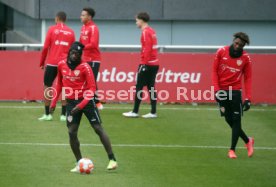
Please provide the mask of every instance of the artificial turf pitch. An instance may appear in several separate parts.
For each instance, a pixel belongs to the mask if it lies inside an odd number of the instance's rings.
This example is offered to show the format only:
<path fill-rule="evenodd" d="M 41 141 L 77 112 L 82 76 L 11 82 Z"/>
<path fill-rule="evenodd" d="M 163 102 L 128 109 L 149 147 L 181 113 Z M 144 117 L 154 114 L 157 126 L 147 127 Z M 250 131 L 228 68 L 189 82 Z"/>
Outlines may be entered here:
<path fill-rule="evenodd" d="M 106 104 L 104 110 L 100 112 L 103 121 L 103 125 L 111 140 L 120 167 L 115 171 L 106 171 L 108 160 L 104 149 L 97 136 L 91 128 L 84 115 L 79 130 L 79 137 L 83 156 L 92 159 L 95 165 L 93 173 L 89 175 L 73 174 L 68 171 L 74 167 L 75 161 L 68 143 L 68 137 L 66 123 L 59 121 L 60 108 L 56 109 L 53 122 L 41 122 L 37 120 L 43 113 L 43 105 L 36 103 L 22 103 L 0 102 L 0 187 L 31 187 L 35 186 L 44 187 L 98 186 L 117 187 L 175 187 L 179 186 L 198 187 L 215 187 L 219 186 L 228 187 L 240 187 L 253 186 L 269 187 L 276 186 L 276 106 L 262 107 L 253 106 L 251 111 L 245 113 L 243 120 L 243 128 L 248 135 L 255 137 L 255 153 L 252 158 L 248 158 L 244 144 L 240 138 L 236 152 L 238 157 L 235 161 L 227 158 L 227 153 L 230 142 L 231 133 L 230 129 L 221 117 L 215 105 L 194 106 L 186 105 L 166 105 L 158 106 L 158 119 L 130 119 L 123 117 L 121 113 L 131 111 L 132 105 L 126 104 Z M 140 114 L 149 113 L 149 105 L 141 105 Z"/>

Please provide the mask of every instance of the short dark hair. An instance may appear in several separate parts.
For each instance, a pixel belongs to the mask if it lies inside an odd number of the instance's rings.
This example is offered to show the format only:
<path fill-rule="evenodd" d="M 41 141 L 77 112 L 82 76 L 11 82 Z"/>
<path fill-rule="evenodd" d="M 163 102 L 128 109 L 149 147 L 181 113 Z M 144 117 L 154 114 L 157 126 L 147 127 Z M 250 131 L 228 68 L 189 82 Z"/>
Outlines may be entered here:
<path fill-rule="evenodd" d="M 62 11 L 61 11 L 57 13 L 56 16 L 60 21 L 65 22 L 66 20 L 66 13 Z"/>
<path fill-rule="evenodd" d="M 83 11 L 85 11 L 93 18 L 95 15 L 96 14 L 94 9 L 89 7 L 85 7 L 84 9 L 83 7 Z"/>
<path fill-rule="evenodd" d="M 238 38 L 242 40 L 244 42 L 246 42 L 244 43 L 249 45 L 250 43 L 249 37 L 246 33 L 242 32 L 238 32 L 233 35 L 235 39 Z"/>
<path fill-rule="evenodd" d="M 150 18 L 149 14 L 146 12 L 141 12 L 137 14 L 136 18 L 144 21 L 145 22 L 149 22 Z"/>

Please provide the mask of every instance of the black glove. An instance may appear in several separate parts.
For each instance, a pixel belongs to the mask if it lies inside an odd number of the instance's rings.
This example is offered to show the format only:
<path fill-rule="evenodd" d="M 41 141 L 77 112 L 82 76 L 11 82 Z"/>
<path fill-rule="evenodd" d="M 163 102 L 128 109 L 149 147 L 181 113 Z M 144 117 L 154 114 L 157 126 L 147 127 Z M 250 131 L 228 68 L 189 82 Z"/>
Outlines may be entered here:
<path fill-rule="evenodd" d="M 248 111 L 250 108 L 251 104 L 250 100 L 245 100 L 243 104 L 243 111 Z"/>

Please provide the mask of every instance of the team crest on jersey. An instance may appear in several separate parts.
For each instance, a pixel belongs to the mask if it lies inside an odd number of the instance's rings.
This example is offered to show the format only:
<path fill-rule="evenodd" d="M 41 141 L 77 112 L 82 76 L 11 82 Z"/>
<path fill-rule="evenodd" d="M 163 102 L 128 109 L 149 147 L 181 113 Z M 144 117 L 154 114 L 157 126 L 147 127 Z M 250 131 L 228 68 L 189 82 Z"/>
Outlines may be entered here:
<path fill-rule="evenodd" d="M 80 73 L 80 70 L 74 70 L 75 77 L 76 75 L 77 77 Z"/>
<path fill-rule="evenodd" d="M 243 61 L 241 60 L 237 60 L 237 64 L 238 66 L 242 65 Z"/>
<path fill-rule="evenodd" d="M 69 122 L 72 122 L 73 118 L 73 116 L 69 115 L 67 118 L 68 123 Z"/>
<path fill-rule="evenodd" d="M 59 30 L 57 29 L 55 29 L 54 32 L 55 34 L 59 34 Z"/>
<path fill-rule="evenodd" d="M 220 111 L 223 113 L 225 113 L 225 108 L 224 107 L 220 107 Z"/>

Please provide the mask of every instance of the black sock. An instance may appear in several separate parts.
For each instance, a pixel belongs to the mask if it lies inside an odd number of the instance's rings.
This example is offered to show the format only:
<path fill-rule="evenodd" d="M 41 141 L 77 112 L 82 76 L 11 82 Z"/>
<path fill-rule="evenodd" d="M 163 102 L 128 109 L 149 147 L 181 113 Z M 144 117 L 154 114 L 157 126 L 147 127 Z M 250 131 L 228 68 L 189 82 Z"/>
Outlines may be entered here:
<path fill-rule="evenodd" d="M 246 144 L 250 141 L 249 140 L 248 137 L 245 133 L 241 128 L 240 136 Z"/>
<path fill-rule="evenodd" d="M 242 129 L 241 128 L 239 137 L 242 138 L 243 141 L 247 144 L 249 141 L 248 137 Z M 231 122 L 228 120 L 226 120 L 230 127 L 232 128 L 232 122 Z"/>
<path fill-rule="evenodd" d="M 140 100 L 138 94 L 136 94 L 135 99 L 133 111 L 134 113 L 138 113 L 140 104 L 141 102 L 141 98 Z M 141 93 L 140 95 L 142 95 Z M 141 97 L 142 99 L 142 96 Z"/>
<path fill-rule="evenodd" d="M 66 106 L 63 106 L 62 104 L 62 110 L 61 115 L 66 115 Z"/>
<path fill-rule="evenodd" d="M 48 115 L 49 115 L 50 112 L 49 111 L 50 106 L 49 108 L 49 106 L 45 106 L 45 114 Z"/>
<path fill-rule="evenodd" d="M 237 145 L 241 130 L 241 125 L 240 121 L 235 121 L 233 122 L 232 131 L 232 136 L 231 149 L 234 150 L 235 150 L 236 146 Z"/>
<path fill-rule="evenodd" d="M 113 153 L 108 155 L 109 160 L 113 160 L 116 161 L 116 159 Z"/>
<path fill-rule="evenodd" d="M 152 114 L 156 114 L 157 97 L 155 91 L 154 94 L 153 98 L 151 98 L 151 103 L 150 101 L 151 105 L 151 112 Z"/>

